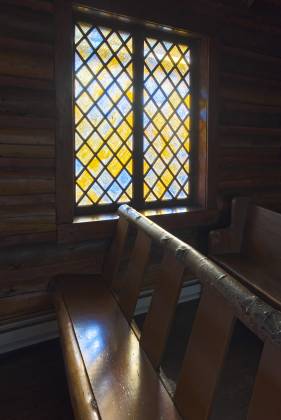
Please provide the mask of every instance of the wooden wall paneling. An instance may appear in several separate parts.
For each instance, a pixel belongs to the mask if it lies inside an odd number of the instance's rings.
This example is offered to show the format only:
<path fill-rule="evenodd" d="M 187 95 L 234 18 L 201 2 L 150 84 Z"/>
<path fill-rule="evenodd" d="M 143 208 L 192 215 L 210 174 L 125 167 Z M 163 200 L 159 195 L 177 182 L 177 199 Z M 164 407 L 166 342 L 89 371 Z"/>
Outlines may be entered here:
<path fill-rule="evenodd" d="M 72 89 L 73 79 L 72 75 L 73 61 L 73 35 L 72 12 L 72 2 L 65 0 L 55 0 L 55 30 L 56 34 L 55 55 L 55 75 L 56 97 L 56 197 L 57 219 L 57 224 L 72 223 L 73 219 L 74 205 L 74 152 L 73 129 L 73 110 Z"/>

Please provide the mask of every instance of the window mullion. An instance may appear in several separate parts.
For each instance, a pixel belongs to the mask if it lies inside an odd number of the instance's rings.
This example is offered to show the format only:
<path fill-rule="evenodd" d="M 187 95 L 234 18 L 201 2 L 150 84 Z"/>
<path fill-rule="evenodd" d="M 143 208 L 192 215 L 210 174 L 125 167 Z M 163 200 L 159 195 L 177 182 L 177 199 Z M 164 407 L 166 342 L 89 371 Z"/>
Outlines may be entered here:
<path fill-rule="evenodd" d="M 134 137 L 133 148 L 133 204 L 135 208 L 142 208 L 144 203 L 143 196 L 143 49 L 144 41 L 143 34 L 139 31 L 133 35 L 133 67 L 134 75 L 133 79 L 134 89 L 134 126 L 133 133 Z"/>

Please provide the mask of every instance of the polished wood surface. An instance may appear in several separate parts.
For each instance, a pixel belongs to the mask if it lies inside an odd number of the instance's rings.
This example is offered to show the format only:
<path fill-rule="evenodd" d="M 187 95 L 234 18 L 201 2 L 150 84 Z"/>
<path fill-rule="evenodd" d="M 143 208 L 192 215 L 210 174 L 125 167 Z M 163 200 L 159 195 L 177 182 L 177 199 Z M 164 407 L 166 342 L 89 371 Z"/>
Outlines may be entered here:
<path fill-rule="evenodd" d="M 69 385 L 72 407 L 74 412 L 75 418 L 79 420 L 99 420 L 100 418 L 93 393 L 92 391 L 84 364 L 74 332 L 73 327 L 66 308 L 63 302 L 62 296 L 58 293 L 55 298 L 55 302 L 57 317 L 59 323 L 60 335 L 60 342 L 62 347 Z"/>
<path fill-rule="evenodd" d="M 125 241 L 127 237 L 129 223 L 123 219 L 119 219 L 115 229 L 116 229 L 115 233 L 116 232 L 110 245 L 109 251 L 107 253 L 104 262 L 104 269 L 103 269 L 105 281 L 114 289 L 115 289 L 117 281 L 117 274 L 121 260 L 121 258 L 124 248 Z"/>
<path fill-rule="evenodd" d="M 266 341 L 263 350 L 257 374 L 255 385 L 247 419 L 250 420 L 262 420 L 266 418 L 272 420 L 277 420 L 281 418 L 281 401 L 280 397 L 281 375 L 281 362 L 280 364 L 281 353 L 280 349 L 276 348 L 270 341 Z"/>
<path fill-rule="evenodd" d="M 164 352 L 166 343 L 170 330 L 180 291 L 181 290 L 184 267 L 169 251 L 166 251 L 162 260 L 158 275 L 159 279 L 156 289 L 153 294 L 151 304 L 145 319 L 145 321 L 142 332 L 140 342 L 155 369 L 158 369 Z"/>
<path fill-rule="evenodd" d="M 212 404 L 219 378 L 221 373 L 233 330 L 235 318 L 233 309 L 227 303 L 224 299 L 213 290 L 206 288 L 203 291 L 194 323 L 191 337 L 187 349 L 175 394 L 175 403 L 183 417 L 192 420 L 207 420 L 211 413 Z"/>
<path fill-rule="evenodd" d="M 250 409 L 255 410 L 260 389 L 272 389 L 272 396 L 263 402 L 264 408 L 272 402 L 274 413 L 279 408 L 275 394 L 280 391 L 281 382 L 269 375 L 264 379 L 264 369 L 268 369 L 268 347 L 273 360 L 280 361 L 281 313 L 260 299 L 223 270 L 193 248 L 161 228 L 129 206 L 123 205 L 118 211 L 120 218 L 111 249 L 117 249 L 117 259 L 112 251 L 106 264 L 112 262 L 112 276 L 116 276 L 122 252 L 115 244 L 122 244 L 122 251 L 125 252 L 125 241 L 129 224 L 137 229 L 135 244 L 122 286 L 125 290 L 127 279 L 128 291 L 119 290 L 119 298 L 110 288 L 103 275 L 97 276 L 66 276 L 56 279 L 54 285 L 55 299 L 63 343 L 72 397 L 77 418 L 91 418 L 94 408 L 102 419 L 160 419 L 187 418 L 191 420 L 206 420 L 210 418 L 218 384 L 220 380 L 235 323 L 238 319 L 258 337 L 265 342 L 265 346 Z M 173 399 L 170 385 L 158 373 L 181 287 L 185 267 L 190 269 L 202 285 L 203 291 Z M 141 331 L 131 319 L 138 295 L 143 275 L 150 253 L 151 243 L 160 245 L 164 253 L 159 272 L 159 280 Z"/>
<path fill-rule="evenodd" d="M 60 284 L 64 303 L 72 320 L 74 330 L 99 410 L 102 419 L 118 420 L 133 419 L 164 419 L 171 420 L 180 418 L 169 396 L 141 347 L 137 338 L 124 317 L 118 305 L 108 290 L 102 282 L 94 282 L 91 277 L 87 279 L 77 277 L 72 280 L 66 278 L 66 283 L 61 279 Z"/>
<path fill-rule="evenodd" d="M 128 268 L 126 271 L 125 277 L 122 288 L 118 293 L 118 301 L 121 308 L 125 316 L 129 322 L 132 320 L 136 306 L 138 298 L 140 293 L 144 275 L 145 270 L 148 262 L 151 246 L 151 240 L 146 234 L 139 230 L 136 239 L 131 258 L 130 259 Z"/>
<path fill-rule="evenodd" d="M 232 219 L 230 227 L 211 232 L 209 236 L 209 252 L 213 259 L 228 271 L 240 279 L 243 283 L 268 301 L 276 307 L 281 308 L 281 264 L 279 246 L 281 239 L 281 216 L 280 214 L 250 203 L 250 199 L 246 197 L 233 200 L 232 209 Z"/>

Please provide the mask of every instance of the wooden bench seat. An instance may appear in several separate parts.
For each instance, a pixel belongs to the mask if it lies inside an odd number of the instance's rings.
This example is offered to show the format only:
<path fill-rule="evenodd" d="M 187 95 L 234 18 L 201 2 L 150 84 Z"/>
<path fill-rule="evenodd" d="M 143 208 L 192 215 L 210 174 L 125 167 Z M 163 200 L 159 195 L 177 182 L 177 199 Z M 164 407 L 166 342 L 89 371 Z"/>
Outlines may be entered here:
<path fill-rule="evenodd" d="M 219 264 L 231 274 L 237 277 L 248 287 L 271 304 L 280 309 L 281 307 L 281 214 L 273 212 L 267 209 L 252 204 L 248 197 L 241 197 L 233 200 L 232 207 L 232 219 L 230 227 L 210 232 L 209 239 L 209 255 L 215 262 Z"/>
<path fill-rule="evenodd" d="M 105 263 L 103 274 L 98 276 L 74 275 L 59 277 L 53 282 L 53 292 L 73 409 L 76 420 L 171 420 L 175 419 L 206 420 L 211 416 L 213 403 L 236 320 L 240 320 L 258 336 L 265 344 L 248 413 L 248 420 L 264 420 L 266 412 L 270 412 L 270 420 L 280 420 L 281 404 L 279 396 L 281 391 L 281 314 L 262 301 L 211 261 L 128 206 L 122 206 L 119 210 L 120 218 Z M 186 266 L 200 280 L 203 290 L 179 376 L 172 396 L 165 380 L 159 373 L 162 359 L 182 284 Z M 159 272 L 159 278 L 141 333 L 136 327 L 133 317 L 138 297 L 141 289 L 145 268 L 148 263 L 152 241 L 164 250 Z M 138 229 L 122 288 L 120 288 L 118 273 L 127 236 L 129 224 Z M 260 394 L 266 395 L 266 403 L 261 403 Z M 274 362 L 276 369 L 271 368 Z"/>
<path fill-rule="evenodd" d="M 109 419 L 122 420 L 131 418 L 138 419 L 180 419 L 175 407 L 166 390 L 141 347 L 138 339 L 134 331 L 130 326 L 122 313 L 118 304 L 104 283 L 98 279 L 80 277 L 76 276 L 71 279 L 60 279 L 57 290 L 61 292 L 61 298 L 69 317 L 72 321 L 72 328 L 80 349 L 88 376 L 92 394 L 96 401 L 99 413 L 102 419 Z M 61 334 L 69 334 L 64 329 L 61 322 Z"/>

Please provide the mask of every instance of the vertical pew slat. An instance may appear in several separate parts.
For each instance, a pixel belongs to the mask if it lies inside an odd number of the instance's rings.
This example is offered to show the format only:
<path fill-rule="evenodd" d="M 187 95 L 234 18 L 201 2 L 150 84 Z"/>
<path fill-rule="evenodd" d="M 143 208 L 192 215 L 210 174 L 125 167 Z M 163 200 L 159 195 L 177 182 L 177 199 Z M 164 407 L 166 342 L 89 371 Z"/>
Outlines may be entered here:
<path fill-rule="evenodd" d="M 159 281 L 153 294 L 151 304 L 148 312 L 146 316 L 140 341 L 141 346 L 146 352 L 151 362 L 155 369 L 159 367 L 169 332 L 174 313 L 177 303 L 182 284 L 182 280 L 184 269 L 184 265 L 178 261 L 170 251 L 166 251 L 162 260 L 159 272 Z"/>
<path fill-rule="evenodd" d="M 212 404 L 215 392 L 229 346 L 229 343 L 232 335 L 235 318 L 232 308 L 227 303 L 225 299 L 210 288 L 204 288 L 202 294 L 187 349 L 175 394 L 175 403 L 181 415 L 190 420 L 204 420 L 209 418 Z"/>
<path fill-rule="evenodd" d="M 142 230 L 138 230 L 136 239 L 132 254 L 127 271 L 125 277 L 124 286 L 119 294 L 119 304 L 126 318 L 130 322 L 133 316 L 136 305 L 140 291 L 144 274 L 145 269 L 148 261 L 151 245 L 151 240 Z"/>
<path fill-rule="evenodd" d="M 121 215 L 120 216 L 116 227 L 116 231 L 106 259 L 105 260 L 103 275 L 105 282 L 114 290 L 116 286 L 117 278 L 117 274 L 119 267 L 124 248 L 129 226 L 129 222 Z"/>
<path fill-rule="evenodd" d="M 273 345 L 268 339 L 264 345 L 262 354 L 257 374 L 252 397 L 250 404 L 249 411 L 247 419 L 250 420 L 281 420 L 281 396 L 280 392 L 281 388 L 281 349 Z"/>

